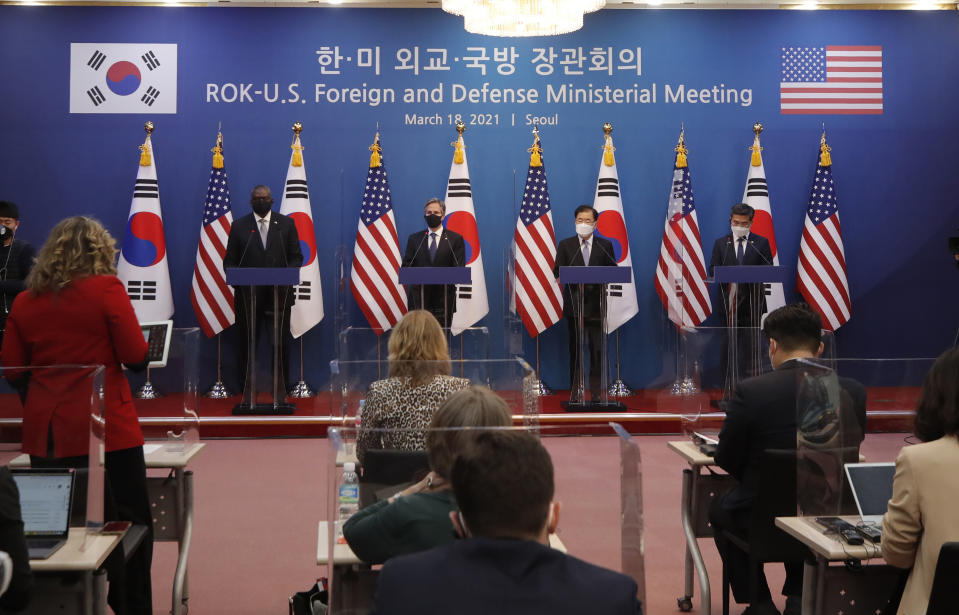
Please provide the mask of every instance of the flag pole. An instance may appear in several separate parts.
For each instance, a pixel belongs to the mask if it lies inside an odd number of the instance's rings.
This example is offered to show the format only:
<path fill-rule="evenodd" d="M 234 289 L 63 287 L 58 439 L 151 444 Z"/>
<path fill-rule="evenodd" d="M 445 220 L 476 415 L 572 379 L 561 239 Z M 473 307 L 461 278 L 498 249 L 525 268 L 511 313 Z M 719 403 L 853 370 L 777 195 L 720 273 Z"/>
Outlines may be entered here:
<path fill-rule="evenodd" d="M 304 380 L 304 367 L 303 336 L 299 337 L 300 345 L 300 364 L 299 368 L 300 372 L 300 379 L 293 387 L 291 392 L 289 393 L 289 397 L 297 399 L 301 399 L 312 398 L 316 396 L 314 389 Z"/>
<path fill-rule="evenodd" d="M 536 378 L 532 385 L 532 390 L 534 394 L 541 397 L 551 395 L 552 391 L 548 386 L 541 378 L 539 336 L 537 335 L 535 339 L 536 368 Z"/>
<path fill-rule="evenodd" d="M 216 381 L 204 395 L 204 397 L 214 399 L 224 399 L 232 396 L 232 394 L 227 388 L 222 380 L 221 371 L 221 335 L 217 333 L 217 377 Z"/>
<path fill-rule="evenodd" d="M 615 333 L 615 342 L 616 354 L 615 358 L 616 376 L 616 380 L 608 386 L 608 397 L 626 397 L 631 396 L 635 393 L 622 381 L 620 373 L 620 355 L 619 330 L 617 329 Z"/>

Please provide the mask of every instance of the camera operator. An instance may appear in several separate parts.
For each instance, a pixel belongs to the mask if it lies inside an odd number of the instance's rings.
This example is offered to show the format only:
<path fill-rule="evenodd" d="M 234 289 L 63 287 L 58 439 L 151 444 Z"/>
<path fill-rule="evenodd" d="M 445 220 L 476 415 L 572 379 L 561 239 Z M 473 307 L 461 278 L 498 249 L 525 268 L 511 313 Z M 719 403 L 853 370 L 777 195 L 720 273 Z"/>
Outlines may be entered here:
<path fill-rule="evenodd" d="M 15 296 L 25 289 L 24 281 L 33 265 L 36 253 L 34 247 L 27 242 L 15 239 L 16 232 L 20 224 L 18 205 L 8 201 L 0 201 L 0 249 L 0 342 L 1 344 L 7 318 L 12 307 Z"/>

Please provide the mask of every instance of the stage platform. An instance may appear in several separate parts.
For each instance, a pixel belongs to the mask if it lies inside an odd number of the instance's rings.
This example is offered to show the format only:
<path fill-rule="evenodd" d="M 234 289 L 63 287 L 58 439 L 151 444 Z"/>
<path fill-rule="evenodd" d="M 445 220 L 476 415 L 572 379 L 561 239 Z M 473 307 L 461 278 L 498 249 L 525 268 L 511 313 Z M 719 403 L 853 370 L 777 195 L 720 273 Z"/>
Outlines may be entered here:
<path fill-rule="evenodd" d="M 541 398 L 540 424 L 551 428 L 550 433 L 569 434 L 608 433 L 605 423 L 618 422 L 632 434 L 658 434 L 681 433 L 694 419 L 700 429 L 718 431 L 724 416 L 717 404 L 722 391 L 712 390 L 702 392 L 695 404 L 662 390 L 642 390 L 629 397 L 619 398 L 627 410 L 613 413 L 597 412 L 580 413 L 564 411 L 562 402 L 568 400 L 569 391 L 559 391 Z M 332 415 L 331 393 L 326 391 L 311 399 L 291 400 L 296 406 L 295 414 L 284 416 L 232 416 L 232 410 L 240 401 L 239 396 L 223 399 L 199 398 L 198 409 L 200 431 L 202 438 L 323 437 L 330 426 L 353 425 L 352 420 Z M 872 432 L 912 432 L 913 412 L 919 392 L 918 387 L 872 387 L 867 390 L 867 431 Z M 135 400 L 145 435 L 149 438 L 164 438 L 168 430 L 177 430 L 182 424 L 182 402 L 176 395 L 152 400 Z M 2 395 L 0 399 L 0 424 L 3 442 L 18 439 L 20 416 L 19 400 L 11 395 Z M 691 406 L 708 408 L 709 412 L 698 416 L 688 410 Z M 524 418 L 517 414 L 513 419 L 520 423 Z M 269 399 L 263 394 L 259 400 L 265 402 Z"/>

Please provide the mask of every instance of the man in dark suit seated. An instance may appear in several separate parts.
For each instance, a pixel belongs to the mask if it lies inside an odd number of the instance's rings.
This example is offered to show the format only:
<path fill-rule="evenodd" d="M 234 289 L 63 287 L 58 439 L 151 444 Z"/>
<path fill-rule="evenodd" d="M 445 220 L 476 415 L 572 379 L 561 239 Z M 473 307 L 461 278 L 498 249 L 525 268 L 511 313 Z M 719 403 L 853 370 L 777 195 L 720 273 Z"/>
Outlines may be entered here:
<path fill-rule="evenodd" d="M 453 463 L 451 481 L 460 512 L 450 513 L 459 534 L 469 537 L 432 550 L 389 560 L 382 570 L 374 602 L 375 614 L 439 613 L 516 615 L 593 613 L 641 615 L 636 582 L 625 575 L 590 564 L 548 547 L 549 534 L 557 529 L 560 506 L 554 499 L 553 467 L 549 455 L 537 439 L 525 432 L 504 431 L 477 431 Z"/>
<path fill-rule="evenodd" d="M 761 318 L 766 311 L 765 286 L 756 284 L 737 284 L 734 291 L 730 284 L 721 284 L 719 297 L 723 326 L 741 328 L 737 335 L 737 342 L 733 348 L 727 347 L 723 362 L 723 369 L 727 376 L 730 387 L 742 378 L 759 374 L 759 358 L 755 356 L 758 345 L 758 337 L 754 329 L 760 326 Z M 718 238 L 714 244 L 710 261 L 710 275 L 714 276 L 714 267 L 719 266 L 768 266 L 774 264 L 769 239 L 750 231 L 756 210 L 748 205 L 739 202 L 731 208 L 730 221 L 730 233 Z M 735 349 L 735 361 L 731 361 L 729 354 Z"/>
<path fill-rule="evenodd" d="M 612 242 L 594 234 L 599 212 L 589 205 L 580 205 L 575 211 L 576 235 L 562 240 L 558 244 L 553 275 L 558 279 L 561 266 L 616 266 Z M 584 332 L 589 351 L 589 363 L 585 365 L 584 381 L 594 402 L 600 400 L 601 362 L 606 359 L 601 355 L 602 331 L 601 301 L 603 290 L 603 285 L 585 285 L 583 291 Z M 568 324 L 570 364 L 570 388 L 575 391 L 579 382 L 578 366 L 580 349 L 577 341 L 579 285 L 565 285 L 563 291 L 564 295 L 563 314 Z"/>
<path fill-rule="evenodd" d="M 424 205 L 424 217 L 427 227 L 427 231 L 417 231 L 409 236 L 403 259 L 403 267 L 460 267 L 466 265 L 465 243 L 462 235 L 444 227 L 442 222 L 446 212 L 445 202 L 437 198 L 432 198 Z M 444 329 L 449 328 L 456 305 L 456 285 L 412 285 L 408 290 L 409 310 L 424 309 L 432 313 Z"/>
<path fill-rule="evenodd" d="M 224 268 L 240 267 L 297 268 L 302 266 L 303 257 L 295 224 L 290 217 L 271 211 L 273 200 L 269 187 L 259 184 L 253 190 L 251 196 L 252 212 L 234 221 L 231 227 L 223 262 Z M 235 287 L 236 323 L 242 333 L 243 343 L 237 354 L 245 374 L 243 400 L 255 400 L 256 392 L 250 390 L 248 343 L 251 336 L 249 306 L 251 290 L 256 292 L 256 312 L 253 316 L 257 338 L 261 331 L 268 331 L 272 339 L 274 301 L 272 287 Z M 281 363 L 280 383 L 282 392 L 286 389 L 289 372 L 289 344 L 287 339 L 290 335 L 289 323 L 294 294 L 291 287 L 279 288 L 278 301 L 280 313 L 279 337 L 273 342 L 278 346 Z"/>
<path fill-rule="evenodd" d="M 807 362 L 822 354 L 821 319 L 806 303 L 785 305 L 766 316 L 762 332 L 769 339 L 769 358 L 775 371 L 739 382 L 727 410 L 714 457 L 716 463 L 736 479 L 737 485 L 713 501 L 709 517 L 713 526 L 716 545 L 726 567 L 736 603 L 748 602 L 749 597 L 749 576 L 748 555 L 723 536 L 724 529 L 747 540 L 753 504 L 758 493 L 761 456 L 766 449 L 795 449 L 797 445 L 797 402 L 798 384 L 805 374 L 821 374 L 828 369 Z M 845 444 L 856 447 L 862 439 L 866 423 L 865 390 L 860 383 L 840 377 L 840 412 L 847 415 L 845 423 L 849 430 Z M 803 561 L 785 563 L 786 577 L 782 592 L 787 597 L 784 615 L 800 615 Z M 764 573 L 759 570 L 757 599 L 744 611 L 744 615 L 780 615 L 773 603 Z"/>

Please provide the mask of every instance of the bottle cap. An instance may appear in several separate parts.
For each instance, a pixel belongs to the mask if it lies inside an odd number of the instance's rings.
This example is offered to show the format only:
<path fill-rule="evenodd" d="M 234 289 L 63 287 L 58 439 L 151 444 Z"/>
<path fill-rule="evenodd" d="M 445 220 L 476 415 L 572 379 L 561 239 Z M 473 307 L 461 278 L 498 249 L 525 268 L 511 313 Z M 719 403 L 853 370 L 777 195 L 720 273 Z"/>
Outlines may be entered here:
<path fill-rule="evenodd" d="M 345 462 L 343 467 L 345 472 L 354 472 L 355 470 L 355 463 L 353 462 Z"/>

